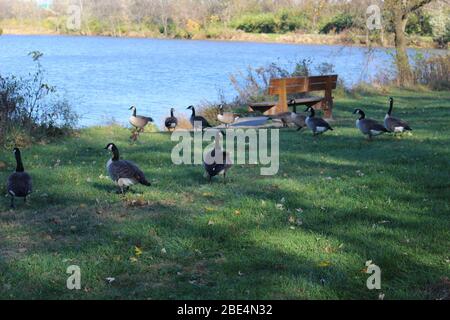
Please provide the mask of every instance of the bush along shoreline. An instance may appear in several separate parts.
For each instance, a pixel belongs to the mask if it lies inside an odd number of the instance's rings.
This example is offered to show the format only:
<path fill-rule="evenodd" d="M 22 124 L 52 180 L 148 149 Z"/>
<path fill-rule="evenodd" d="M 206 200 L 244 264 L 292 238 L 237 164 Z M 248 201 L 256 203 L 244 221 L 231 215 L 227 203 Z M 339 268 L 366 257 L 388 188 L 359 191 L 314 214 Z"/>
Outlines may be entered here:
<path fill-rule="evenodd" d="M 62 98 L 58 95 L 56 87 L 47 83 L 45 79 L 45 72 L 40 62 L 43 55 L 41 52 L 35 51 L 28 54 L 36 64 L 34 73 L 30 73 L 27 77 L 18 77 L 14 75 L 9 75 L 5 76 L 0 74 L 0 145 L 8 148 L 17 147 L 24 147 L 36 142 L 45 142 L 52 139 L 68 135 L 72 133 L 77 124 L 79 117 L 73 110 L 68 101 Z"/>

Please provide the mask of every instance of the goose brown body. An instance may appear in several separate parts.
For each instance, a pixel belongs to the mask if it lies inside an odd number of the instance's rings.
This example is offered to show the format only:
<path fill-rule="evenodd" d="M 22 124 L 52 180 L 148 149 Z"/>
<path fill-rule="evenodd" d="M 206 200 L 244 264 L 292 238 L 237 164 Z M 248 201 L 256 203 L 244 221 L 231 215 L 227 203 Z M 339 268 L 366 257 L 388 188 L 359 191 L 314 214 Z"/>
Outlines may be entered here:
<path fill-rule="evenodd" d="M 353 114 L 359 114 L 360 118 L 356 121 L 356 126 L 363 134 L 368 136 L 370 140 L 372 137 L 380 135 L 385 133 L 389 131 L 380 123 L 375 120 L 366 118 L 365 112 L 360 109 L 356 109 Z"/>
<path fill-rule="evenodd" d="M 113 157 L 107 163 L 106 167 L 109 175 L 112 181 L 118 186 L 123 194 L 126 189 L 136 184 L 141 184 L 146 186 L 150 186 L 151 184 L 146 178 L 144 173 L 139 168 L 136 164 L 130 161 L 120 159 L 119 151 L 117 147 L 111 143 L 105 149 L 112 151 Z"/>
<path fill-rule="evenodd" d="M 195 131 L 195 129 L 198 129 L 205 130 L 206 128 L 210 128 L 212 127 L 209 123 L 205 118 L 201 116 L 197 116 L 196 113 L 195 108 L 192 106 L 190 106 L 186 109 L 191 110 L 192 110 L 192 114 L 190 118 L 190 120 L 191 124 Z"/>
<path fill-rule="evenodd" d="M 392 115 L 394 104 L 394 100 L 395 99 L 391 98 L 389 99 L 390 103 L 390 107 L 388 113 L 387 113 L 384 121 L 384 125 L 386 129 L 390 132 L 395 133 L 402 133 L 405 131 L 412 131 L 412 129 L 407 122 L 403 120 L 398 118 L 392 117 Z"/>
<path fill-rule="evenodd" d="M 174 115 L 174 108 L 172 108 L 171 111 L 171 116 L 167 118 L 166 118 L 165 122 L 165 126 L 169 131 L 174 130 L 175 130 L 178 125 L 178 120 Z"/>
<path fill-rule="evenodd" d="M 224 180 L 225 182 L 227 172 L 232 168 L 232 162 L 230 154 L 222 149 L 220 145 L 220 139 L 222 135 L 220 132 L 217 132 L 215 140 L 215 145 L 214 149 L 209 152 L 206 156 L 204 162 L 204 167 L 210 182 L 213 177 L 220 175 L 224 175 Z"/>
<path fill-rule="evenodd" d="M 229 112 L 224 112 L 224 107 L 222 104 L 219 108 L 219 113 L 217 116 L 218 121 L 227 126 L 231 125 L 232 124 L 236 121 L 237 116 L 233 113 Z"/>
<path fill-rule="evenodd" d="M 32 178 L 24 169 L 21 156 L 21 153 L 19 149 L 15 148 L 13 152 L 14 152 L 16 160 L 16 164 L 17 164 L 15 172 L 9 176 L 7 183 L 7 189 L 8 193 L 11 197 L 11 207 L 14 208 L 15 206 L 15 198 L 17 197 L 26 199 L 32 192 Z"/>
<path fill-rule="evenodd" d="M 330 130 L 332 131 L 334 130 L 330 125 L 328 122 L 321 118 L 315 116 L 315 112 L 314 108 L 310 107 L 308 107 L 305 112 L 310 112 L 310 116 L 306 117 L 305 122 L 308 128 L 312 131 L 315 136 L 318 135 L 322 134 Z"/>
<path fill-rule="evenodd" d="M 136 107 L 133 106 L 129 109 L 134 111 L 129 119 L 130 124 L 137 129 L 143 129 L 151 122 L 153 122 L 153 119 L 150 117 L 148 117 L 137 115 L 137 111 Z"/>

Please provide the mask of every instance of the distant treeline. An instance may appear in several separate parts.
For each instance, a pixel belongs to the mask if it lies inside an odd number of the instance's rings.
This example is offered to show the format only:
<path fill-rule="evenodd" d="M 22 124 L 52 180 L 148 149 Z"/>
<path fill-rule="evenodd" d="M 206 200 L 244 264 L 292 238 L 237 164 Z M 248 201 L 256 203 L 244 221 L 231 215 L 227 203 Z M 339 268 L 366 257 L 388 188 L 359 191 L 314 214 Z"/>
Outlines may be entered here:
<path fill-rule="evenodd" d="M 24 0 L 0 0 L 0 27 L 15 29 L 38 27 L 52 32 L 65 34 L 76 33 L 98 35 L 125 36 L 159 36 L 175 38 L 220 38 L 226 36 L 226 32 L 236 32 L 274 34 L 296 33 L 301 34 L 330 34 L 349 33 L 363 35 L 367 34 L 366 19 L 366 11 L 370 4 L 376 4 L 377 0 L 236 0 L 47 0 L 34 1 Z M 442 44 L 448 43 L 450 34 L 450 7 L 444 2 L 436 0 L 416 12 L 410 16 L 406 30 L 409 35 L 427 36 Z M 81 30 L 67 30 L 67 13 L 69 5 L 77 5 L 82 10 Z M 389 17 L 390 11 L 385 9 L 382 29 L 377 33 L 380 38 L 393 32 Z M 380 0 L 378 5 L 383 6 Z"/>

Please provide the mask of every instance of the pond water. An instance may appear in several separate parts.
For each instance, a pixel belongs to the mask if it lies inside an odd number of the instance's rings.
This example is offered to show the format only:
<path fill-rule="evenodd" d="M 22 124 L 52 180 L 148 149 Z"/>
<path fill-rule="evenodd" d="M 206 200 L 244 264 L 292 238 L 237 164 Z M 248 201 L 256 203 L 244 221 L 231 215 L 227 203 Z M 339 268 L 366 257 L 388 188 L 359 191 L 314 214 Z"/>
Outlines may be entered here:
<path fill-rule="evenodd" d="M 310 58 L 316 64 L 325 62 L 334 64 L 336 73 L 349 85 L 376 74 L 378 66 L 387 66 L 390 60 L 388 50 L 376 49 L 371 55 L 371 64 L 366 68 L 367 48 L 336 46 L 204 41 L 168 40 L 94 37 L 44 36 L 20 36 L 2 35 L 0 39 L 0 73 L 24 75 L 35 70 L 35 65 L 27 54 L 32 51 L 38 50 L 44 53 L 42 60 L 49 83 L 57 86 L 59 93 L 66 98 L 82 117 L 79 125 L 84 126 L 103 124 L 113 119 L 120 123 L 126 123 L 130 113 L 129 106 L 137 105 L 139 113 L 154 117 L 157 125 L 161 126 L 171 107 L 175 107 L 179 113 L 187 114 L 186 107 L 208 101 L 217 101 L 220 89 L 228 100 L 237 95 L 230 82 L 230 75 L 243 71 L 249 66 L 258 67 L 276 61 L 288 68 L 301 59 Z"/>

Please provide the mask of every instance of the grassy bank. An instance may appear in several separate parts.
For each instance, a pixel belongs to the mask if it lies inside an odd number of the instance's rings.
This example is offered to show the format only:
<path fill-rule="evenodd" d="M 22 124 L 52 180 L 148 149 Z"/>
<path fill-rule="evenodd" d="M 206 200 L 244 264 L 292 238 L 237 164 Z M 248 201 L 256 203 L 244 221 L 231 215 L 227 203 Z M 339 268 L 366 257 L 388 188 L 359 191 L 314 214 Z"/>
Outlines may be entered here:
<path fill-rule="evenodd" d="M 260 177 L 258 166 L 241 166 L 233 167 L 228 185 L 217 182 L 210 185 L 203 179 L 201 166 L 173 166 L 170 157 L 173 144 L 166 133 L 145 134 L 137 145 L 129 145 L 129 131 L 116 127 L 82 129 L 78 136 L 48 145 L 35 145 L 23 151 L 25 164 L 35 181 L 35 191 L 29 204 L 13 212 L 8 210 L 9 199 L 4 198 L 0 203 L 0 298 L 158 299 L 162 298 L 245 299 L 316 299 L 349 298 L 378 299 L 380 292 L 366 290 L 365 262 L 371 260 L 382 268 L 382 292 L 386 299 L 441 298 L 449 294 L 448 278 L 450 273 L 449 146 L 448 111 L 450 107 L 450 92 L 394 91 L 398 101 L 396 114 L 409 120 L 415 130 L 413 135 L 400 138 L 384 136 L 368 144 L 354 127 L 354 117 L 350 112 L 357 107 L 364 107 L 370 116 L 380 119 L 384 116 L 387 97 L 376 95 L 354 98 L 343 98 L 336 101 L 336 131 L 315 139 L 309 132 L 298 133 L 291 130 L 281 131 L 281 172 L 275 177 Z M 121 149 L 123 156 L 140 164 L 154 184 L 151 188 L 138 187 L 124 198 L 111 192 L 116 190 L 105 176 L 105 164 L 109 156 L 102 147 L 114 140 Z M 66 289 L 66 268 L 71 265 L 81 266 L 83 291 L 73 292 Z M 14 166 L 11 153 L 2 150 L 0 154 L 0 181 L 5 181 Z M 105 278 L 115 278 L 110 284 Z"/>

